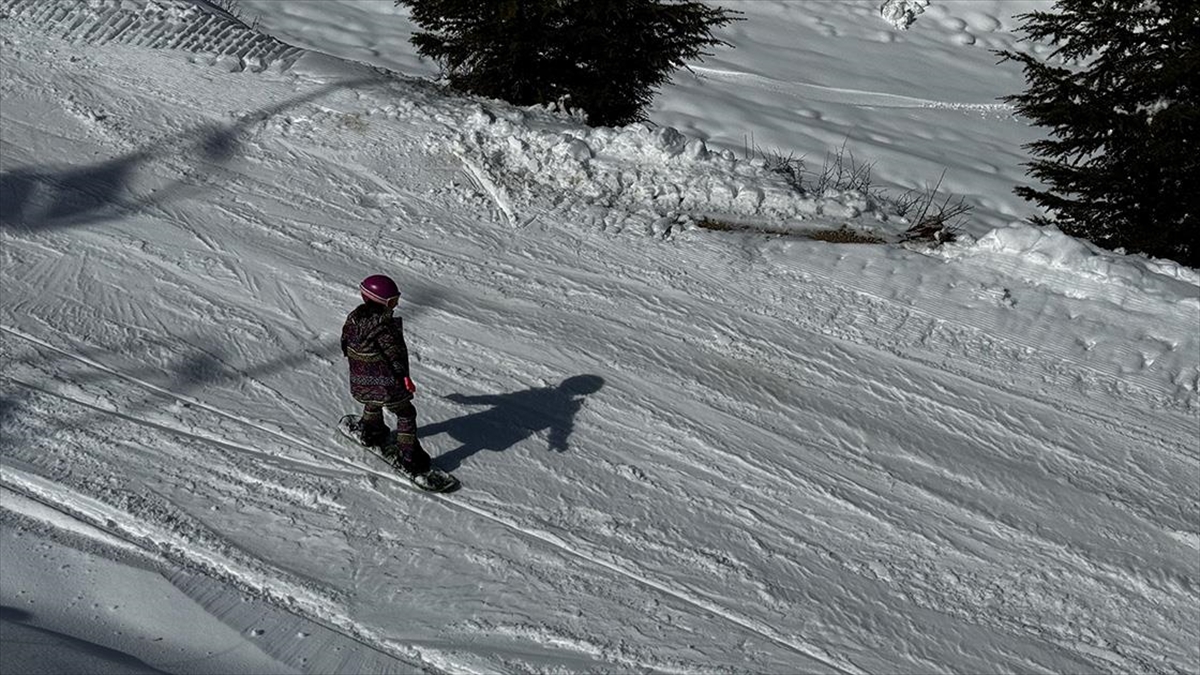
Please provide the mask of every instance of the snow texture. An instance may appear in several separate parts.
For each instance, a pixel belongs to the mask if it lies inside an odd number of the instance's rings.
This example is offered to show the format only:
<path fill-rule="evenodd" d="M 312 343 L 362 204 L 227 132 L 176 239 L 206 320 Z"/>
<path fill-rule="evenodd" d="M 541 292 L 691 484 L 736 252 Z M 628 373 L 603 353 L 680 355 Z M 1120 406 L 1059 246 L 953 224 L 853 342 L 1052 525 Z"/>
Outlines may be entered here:
<path fill-rule="evenodd" d="M 1053 230 L 1029 227 L 1011 193 L 1030 131 L 993 101 L 1016 84 L 983 47 L 1012 44 L 1013 15 L 1046 2 L 933 2 L 906 32 L 880 26 L 878 2 L 745 2 L 746 19 L 723 35 L 737 46 L 680 75 L 650 111 L 654 124 L 592 129 L 558 111 L 448 95 L 399 36 L 412 29 L 390 1 L 289 3 L 243 0 L 246 23 L 177 0 L 0 1 L 0 656 L 4 673 L 982 672 L 1182 673 L 1200 671 L 1200 276 L 1171 262 L 1107 252 Z M 417 494 L 373 458 L 338 441 L 332 424 L 353 409 L 337 338 L 361 277 L 380 271 L 400 282 L 424 446 L 464 483 L 454 495 Z M 816 157 L 843 142 L 871 161 L 886 188 L 913 187 L 947 169 L 947 186 L 977 207 L 960 240 L 937 248 L 895 243 L 908 223 L 885 202 L 855 191 L 798 192 L 747 145 Z M 847 225 L 893 244 L 829 244 L 803 235 Z M 748 226 L 723 233 L 696 226 L 707 217 Z"/>

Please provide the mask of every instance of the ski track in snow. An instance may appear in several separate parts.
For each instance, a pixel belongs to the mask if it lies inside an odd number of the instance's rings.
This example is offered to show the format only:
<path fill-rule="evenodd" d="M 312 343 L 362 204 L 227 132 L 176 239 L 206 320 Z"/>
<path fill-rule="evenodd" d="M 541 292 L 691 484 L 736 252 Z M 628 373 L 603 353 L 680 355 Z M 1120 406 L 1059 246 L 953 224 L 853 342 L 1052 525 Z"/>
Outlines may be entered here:
<path fill-rule="evenodd" d="M 622 560 L 605 552 L 592 552 L 578 547 L 578 542 L 569 542 L 550 532 L 530 527 L 503 515 L 451 496 L 429 495 L 445 502 L 451 507 L 468 511 L 520 534 L 550 545 L 585 563 L 606 569 L 652 590 L 662 593 L 759 635 L 839 673 L 863 672 L 847 663 L 839 663 L 835 658 L 819 649 L 779 633 L 767 625 L 746 618 L 704 598 L 642 575 L 635 571 L 632 561 Z M 181 403 L 239 422 L 256 430 L 269 433 L 292 447 L 304 447 L 312 445 L 303 440 L 261 426 L 252 420 L 216 409 L 190 397 L 182 397 L 151 384 L 127 377 L 100 364 L 82 359 L 0 325 L 0 331 L 56 352 L 59 357 L 73 359 L 161 396 L 175 398 Z M 109 410 L 59 394 L 52 395 L 137 425 L 147 426 L 161 432 L 176 434 L 181 432 L 167 425 L 123 414 L 117 410 Z M 358 471 L 402 485 L 406 482 L 391 473 L 350 461 L 341 456 L 317 450 L 317 454 L 330 462 L 347 465 Z M 65 497 L 23 483 L 18 476 L 8 475 L 6 482 L 8 488 L 36 494 L 40 499 L 61 503 Z M 192 439 L 221 446 L 253 456 L 261 456 L 262 452 L 251 447 L 232 444 L 198 433 L 187 433 Z M 323 616 L 314 609 L 318 602 L 308 602 L 307 613 L 336 625 L 346 623 L 346 618 Z M 288 460 L 295 470 L 303 471 L 314 465 L 303 460 Z M 40 388 L 13 378 L 4 377 L 10 382 L 26 389 L 42 392 Z M 233 580 L 245 581 L 245 573 L 234 573 Z M 183 557 L 184 562 L 203 563 L 195 558 Z M 270 576 L 287 576 L 279 570 Z M 187 543 L 196 543 L 190 534 Z M 221 569 L 211 564 L 203 567 Z M 261 588 L 261 581 L 253 587 Z M 307 500 L 295 503 L 305 504 Z"/>
<path fill-rule="evenodd" d="M 1033 339 L 1022 329 L 1058 326 L 1050 309 L 1012 328 L 971 310 L 956 291 L 925 299 L 875 291 L 887 267 L 857 270 L 812 243 L 765 242 L 652 226 L 662 214 L 597 206 L 484 163 L 503 132 L 429 99 L 419 86 L 382 78 L 361 88 L 313 82 L 298 52 L 238 52 L 238 34 L 203 20 L 185 42 L 160 23 L 122 24 L 109 12 L 71 14 L 8 0 L 7 12 L 94 47 L 79 68 L 109 65 L 107 92 L 70 77 L 44 79 L 72 117 L 62 138 L 127 158 L 117 201 L 102 181 L 47 180 L 95 209 L 39 213 L 49 227 L 2 229 L 6 302 L 2 309 L 4 436 L 3 485 L 186 566 L 213 575 L 430 672 L 543 669 L 534 651 L 558 654 L 576 669 L 736 672 L 789 668 L 828 672 L 1019 670 L 1174 672 L 1198 656 L 1171 628 L 1197 623 L 1196 497 L 1193 491 L 1195 392 L 1165 386 L 1159 369 L 1117 375 L 1061 338 Z M 507 448 L 483 448 L 461 459 L 465 488 L 456 495 L 414 495 L 401 481 L 336 444 L 328 425 L 346 404 L 335 339 L 354 275 L 380 264 L 400 271 L 416 367 L 428 392 L 511 392 L 509 416 L 529 421 L 564 376 L 601 373 L 607 384 L 575 410 L 568 454 L 546 452 L 552 430 L 523 430 Z M 240 76 L 182 58 L 127 69 L 122 60 L 146 45 L 233 53 Z M 425 425 L 477 415 L 478 428 L 508 433 L 474 408 L 432 396 L 419 399 Z M 153 144 L 125 122 L 160 99 L 174 101 L 159 112 L 177 132 Z M 204 110 L 205 87 L 224 86 L 236 102 L 288 100 L 253 111 Z M 441 614 L 418 600 L 457 582 L 465 609 Z M 52 144 L 57 122 L 6 117 L 5 123 Z M 210 80 L 189 93 L 153 68 Z M 864 105 L 918 104 L 842 91 Z M 134 279 L 156 284 L 154 295 L 122 292 Z M 393 602 L 417 616 L 396 629 Z M 574 617 L 580 606 L 602 629 Z M 472 653 L 474 633 L 492 636 Z"/>
<path fill-rule="evenodd" d="M 1013 114 L 1012 105 L 1003 103 L 981 103 L 942 101 L 879 92 L 865 91 L 800 82 L 785 82 L 761 75 L 700 66 L 691 66 L 691 70 L 700 76 L 743 83 L 770 91 L 784 94 L 805 101 L 817 100 L 866 107 L 927 108 L 944 109 L 1009 116 Z"/>

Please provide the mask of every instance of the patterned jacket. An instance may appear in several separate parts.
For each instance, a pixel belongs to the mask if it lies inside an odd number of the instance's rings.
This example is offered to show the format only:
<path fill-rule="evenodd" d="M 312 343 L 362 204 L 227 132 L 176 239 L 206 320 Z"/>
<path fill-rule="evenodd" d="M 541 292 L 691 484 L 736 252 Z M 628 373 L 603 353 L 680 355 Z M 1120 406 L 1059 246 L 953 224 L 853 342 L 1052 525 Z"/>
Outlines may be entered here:
<path fill-rule="evenodd" d="M 396 404 L 412 397 L 404 385 L 404 378 L 409 376 L 409 356 L 404 336 L 402 320 L 384 306 L 372 303 L 365 303 L 355 308 L 348 316 L 342 330 L 341 345 L 343 353 L 349 360 L 349 380 L 352 397 L 358 402 L 385 405 Z"/>

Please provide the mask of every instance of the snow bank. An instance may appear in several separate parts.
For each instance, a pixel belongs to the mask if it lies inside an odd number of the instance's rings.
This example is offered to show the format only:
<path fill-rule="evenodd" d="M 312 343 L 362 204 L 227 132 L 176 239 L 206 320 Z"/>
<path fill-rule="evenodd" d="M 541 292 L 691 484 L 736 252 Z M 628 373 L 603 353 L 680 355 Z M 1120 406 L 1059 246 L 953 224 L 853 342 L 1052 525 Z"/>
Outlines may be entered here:
<path fill-rule="evenodd" d="M 648 222 L 665 218 L 681 224 L 695 218 L 712 217 L 779 230 L 808 231 L 827 221 L 838 224 L 854 220 L 859 229 L 877 229 L 887 223 L 898 229 L 904 222 L 858 192 L 830 190 L 820 196 L 799 192 L 760 158 L 744 159 L 727 150 L 711 151 L 704 140 L 670 127 L 655 127 L 639 123 L 617 128 L 590 128 L 566 116 L 539 108 L 516 109 L 499 102 L 490 101 L 473 106 L 473 113 L 461 123 L 462 133 L 454 149 L 461 155 L 472 158 L 499 182 L 506 184 L 513 198 L 552 191 L 588 206 L 620 211 L 627 219 L 640 217 Z M 614 213 L 608 213 L 606 225 L 614 225 Z"/>
<path fill-rule="evenodd" d="M 987 288 L 1000 288 L 1010 304 L 1021 303 L 1022 311 L 1029 311 L 1023 331 L 1030 344 L 1045 350 L 1054 344 L 1064 360 L 1074 361 L 1097 373 L 1103 373 L 1126 386 L 1135 384 L 1147 392 L 1157 391 L 1166 396 L 1155 405 L 1171 405 L 1171 399 L 1194 410 L 1200 390 L 1200 284 L 1200 274 L 1174 262 L 1112 252 L 1052 229 L 1016 223 L 992 231 L 977 240 L 966 238 L 931 253 L 959 265 L 958 274 L 970 277 Z M 1144 392 L 1139 398 L 1155 398 Z"/>
<path fill-rule="evenodd" d="M 1173 298 L 1183 305 L 1200 306 L 1200 273 L 1172 261 L 1108 251 L 1084 240 L 1071 237 L 1052 227 L 1037 227 L 1021 223 L 1014 223 L 1007 227 L 993 230 L 977 240 L 969 239 L 945 246 L 938 254 L 950 258 L 959 258 L 987 253 L 1007 255 L 1022 260 L 1031 280 L 1042 282 L 1054 277 L 1045 274 L 1049 270 L 1068 273 L 1075 278 L 1093 280 L 1166 298 Z"/>

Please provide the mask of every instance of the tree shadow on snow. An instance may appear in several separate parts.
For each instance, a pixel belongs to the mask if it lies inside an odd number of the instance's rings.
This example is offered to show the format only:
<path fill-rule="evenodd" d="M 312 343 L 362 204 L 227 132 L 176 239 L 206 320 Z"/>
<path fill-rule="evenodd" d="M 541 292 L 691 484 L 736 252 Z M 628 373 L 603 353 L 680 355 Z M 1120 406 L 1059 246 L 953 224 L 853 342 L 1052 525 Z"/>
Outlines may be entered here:
<path fill-rule="evenodd" d="M 121 157 L 83 167 L 22 167 L 0 173 L 0 228 L 42 230 L 72 227 L 107 221 L 202 193 L 202 178 L 236 156 L 241 146 L 241 137 L 249 128 L 279 113 L 337 90 L 354 87 L 374 80 L 356 79 L 326 85 L 307 93 L 245 115 L 237 123 L 226 126 L 208 125 L 173 135 Z M 140 173 L 153 174 L 152 161 L 183 157 L 195 166 L 186 177 L 143 195 L 135 194 L 134 183 Z"/>
<path fill-rule="evenodd" d="M 187 349 L 167 363 L 126 371 L 111 371 L 106 367 L 94 367 L 91 363 L 103 363 L 108 353 L 132 354 L 145 353 L 148 361 L 153 361 L 145 345 L 132 341 L 117 345 L 113 348 L 88 348 L 73 354 L 51 352 L 42 357 L 18 359 L 18 363 L 35 366 L 51 375 L 51 380 L 63 378 L 74 386 L 86 389 L 95 384 L 108 385 L 123 381 L 136 393 L 121 405 L 120 416 L 129 419 L 154 419 L 153 412 L 164 410 L 176 402 L 197 399 L 205 389 L 248 383 L 259 383 L 280 372 L 291 372 L 315 361 L 323 371 L 327 364 L 341 356 L 339 343 L 331 341 L 255 364 L 235 365 L 222 346 L 197 347 L 198 338 L 192 337 L 177 341 Z M 36 392 L 53 393 L 56 387 L 27 383 L 13 378 L 14 396 L 0 398 L 0 439 L 21 413 L 30 396 Z M 60 429 L 77 430 L 87 429 L 110 418 L 111 413 L 101 407 L 85 405 L 92 409 L 84 414 L 60 420 Z M 307 417 L 324 411 L 298 411 Z M 329 415 L 332 424 L 336 411 Z"/>
<path fill-rule="evenodd" d="M 445 398 L 460 404 L 489 406 L 488 409 L 420 428 L 418 434 L 422 439 L 444 433 L 462 445 L 435 458 L 435 463 L 446 471 L 454 471 L 465 460 L 483 450 L 498 452 L 506 450 L 541 431 L 547 431 L 550 451 L 565 452 L 569 449 L 568 439 L 573 431 L 574 419 L 588 395 L 598 391 L 606 384 L 602 377 L 594 375 L 581 375 L 568 378 L 557 386 L 540 388 L 498 395 L 468 396 L 453 394 Z"/>

